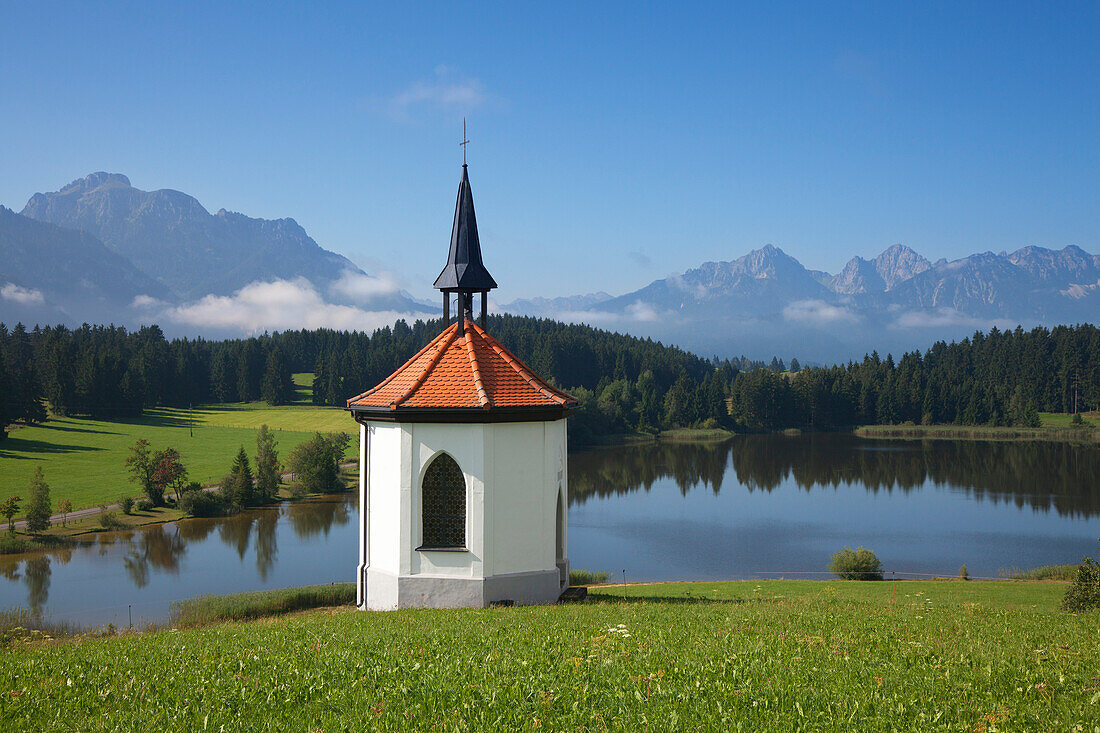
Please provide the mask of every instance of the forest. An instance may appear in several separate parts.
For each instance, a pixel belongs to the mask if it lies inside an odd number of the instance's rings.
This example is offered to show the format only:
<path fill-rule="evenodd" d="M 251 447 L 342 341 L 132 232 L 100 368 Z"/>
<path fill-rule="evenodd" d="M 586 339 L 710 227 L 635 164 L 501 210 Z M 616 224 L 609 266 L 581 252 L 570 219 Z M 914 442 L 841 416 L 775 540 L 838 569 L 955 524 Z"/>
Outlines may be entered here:
<path fill-rule="evenodd" d="M 1074 412 L 1100 406 L 1100 329 L 1089 325 L 979 332 L 959 342 L 938 342 L 926 351 L 880 357 L 876 352 L 844 365 L 801 367 L 793 359 L 789 369 L 776 357 L 769 363 L 738 359 L 704 359 L 671 345 L 583 326 L 528 317 L 490 316 L 488 330 L 538 373 L 576 396 L 581 404 L 572 419 L 571 440 L 581 445 L 615 433 L 651 432 L 680 427 L 721 427 L 748 433 L 789 429 L 833 430 L 868 424 L 1037 425 L 1039 412 Z M 410 325 L 403 321 L 370 334 L 322 329 L 279 332 L 249 338 L 220 340 L 168 338 L 155 324 L 131 331 L 115 326 L 0 327 L 0 434 L 10 424 L 42 422 L 50 414 L 116 419 L 137 416 L 150 407 L 263 400 L 276 406 L 293 400 L 292 373 L 313 372 L 313 403 L 338 406 L 382 380 L 441 330 L 440 320 L 418 321 Z"/>

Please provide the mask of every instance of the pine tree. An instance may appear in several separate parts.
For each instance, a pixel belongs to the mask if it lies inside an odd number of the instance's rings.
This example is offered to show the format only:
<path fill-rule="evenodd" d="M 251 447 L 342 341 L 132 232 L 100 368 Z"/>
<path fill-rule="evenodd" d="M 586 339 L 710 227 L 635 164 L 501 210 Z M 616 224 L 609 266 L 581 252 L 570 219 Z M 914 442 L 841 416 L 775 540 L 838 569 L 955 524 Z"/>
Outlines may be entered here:
<path fill-rule="evenodd" d="M 10 404 L 6 397 L 14 395 L 5 360 L 2 347 L 0 350 L 0 441 L 7 437 L 7 427 L 12 421 L 11 416 L 12 410 Z"/>
<path fill-rule="evenodd" d="M 232 468 L 223 485 L 223 491 L 230 500 L 239 507 L 249 506 L 254 503 L 255 491 L 253 476 L 248 456 L 242 445 L 234 461 Z"/>
<path fill-rule="evenodd" d="M 294 389 L 290 370 L 279 349 L 275 348 L 268 354 L 261 386 L 261 398 L 272 406 L 287 404 L 293 399 Z"/>
<path fill-rule="evenodd" d="M 260 428 L 257 435 L 256 473 L 255 492 L 257 500 L 265 502 L 273 500 L 277 494 L 280 477 L 279 473 L 280 467 L 277 450 L 277 444 L 272 433 L 265 423 Z"/>
<path fill-rule="evenodd" d="M 48 528 L 50 524 L 51 507 L 49 486 L 45 481 L 41 465 L 37 466 L 31 481 L 29 501 L 26 514 L 27 528 L 33 532 L 39 532 Z"/>

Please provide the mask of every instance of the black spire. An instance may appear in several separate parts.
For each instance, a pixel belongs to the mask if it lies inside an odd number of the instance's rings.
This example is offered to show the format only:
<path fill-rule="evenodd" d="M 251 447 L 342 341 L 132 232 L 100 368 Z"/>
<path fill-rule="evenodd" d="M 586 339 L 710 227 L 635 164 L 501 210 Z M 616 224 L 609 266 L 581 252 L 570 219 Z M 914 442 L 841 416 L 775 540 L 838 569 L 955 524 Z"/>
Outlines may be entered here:
<path fill-rule="evenodd" d="M 467 165 L 463 164 L 462 176 L 457 198 L 448 261 L 446 265 L 433 284 L 436 289 L 447 291 L 467 290 L 473 292 L 480 292 L 496 288 L 497 284 L 483 264 L 471 189 L 467 171 Z"/>
<path fill-rule="evenodd" d="M 483 264 L 471 189 L 466 166 L 464 162 L 456 204 L 448 261 L 433 285 L 444 293 L 444 318 L 449 321 L 449 293 L 459 293 L 458 314 L 460 318 L 469 317 L 468 312 L 472 307 L 472 295 L 478 292 L 482 293 L 482 321 L 485 321 L 485 298 L 488 291 L 497 287 L 496 282 Z"/>

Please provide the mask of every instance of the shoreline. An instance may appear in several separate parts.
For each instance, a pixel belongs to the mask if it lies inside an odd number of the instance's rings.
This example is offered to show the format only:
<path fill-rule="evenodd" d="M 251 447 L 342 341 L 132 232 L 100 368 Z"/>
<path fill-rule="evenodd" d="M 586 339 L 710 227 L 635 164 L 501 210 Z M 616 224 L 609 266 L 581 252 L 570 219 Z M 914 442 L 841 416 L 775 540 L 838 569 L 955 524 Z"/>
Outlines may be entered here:
<path fill-rule="evenodd" d="M 1006 442 L 1025 442 L 1042 441 L 1090 444 L 1100 442 L 1100 431 L 1087 426 L 1078 428 L 1070 427 L 1039 427 L 1035 428 L 946 425 L 868 425 L 855 428 L 850 432 L 858 437 L 888 439 L 921 439 L 972 440 Z"/>

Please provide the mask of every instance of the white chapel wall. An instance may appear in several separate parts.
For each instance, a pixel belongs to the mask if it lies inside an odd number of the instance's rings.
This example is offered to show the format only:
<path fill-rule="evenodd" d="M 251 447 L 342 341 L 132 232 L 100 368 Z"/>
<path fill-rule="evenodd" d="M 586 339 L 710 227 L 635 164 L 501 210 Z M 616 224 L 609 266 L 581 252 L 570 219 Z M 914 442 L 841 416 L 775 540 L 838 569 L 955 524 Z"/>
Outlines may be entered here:
<path fill-rule="evenodd" d="M 399 572 L 400 552 L 401 480 L 400 454 L 402 430 L 400 425 L 389 423 L 370 423 L 369 450 L 369 500 L 370 510 L 369 524 L 370 568 L 395 575 Z"/>
<path fill-rule="evenodd" d="M 421 484 L 424 473 L 433 458 L 441 452 L 446 452 L 458 463 L 466 482 L 466 546 L 468 553 L 448 552 L 412 551 L 409 572 L 416 574 L 444 576 L 483 577 L 485 552 L 484 503 L 485 471 L 485 431 L 489 426 L 476 423 L 408 423 L 404 426 L 412 434 L 414 448 L 411 469 L 413 487 L 408 535 L 410 548 L 419 547 L 422 536 L 422 521 Z"/>

